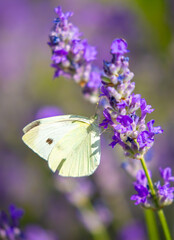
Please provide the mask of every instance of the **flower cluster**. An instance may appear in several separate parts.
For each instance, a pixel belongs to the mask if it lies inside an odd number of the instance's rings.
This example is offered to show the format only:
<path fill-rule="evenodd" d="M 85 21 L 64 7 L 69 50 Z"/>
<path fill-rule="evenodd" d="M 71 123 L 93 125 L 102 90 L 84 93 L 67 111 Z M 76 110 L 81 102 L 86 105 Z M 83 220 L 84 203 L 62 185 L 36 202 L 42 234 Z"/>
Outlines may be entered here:
<path fill-rule="evenodd" d="M 145 119 L 147 114 L 153 112 L 153 110 L 150 105 L 147 105 L 146 100 L 142 98 L 140 94 L 136 94 L 132 93 L 135 87 L 135 83 L 131 81 L 134 75 L 129 69 L 129 58 L 124 56 L 128 51 L 127 48 L 127 44 L 125 40 L 121 39 L 115 39 L 111 46 L 111 50 L 112 58 L 110 62 L 104 61 L 104 73 L 102 79 L 101 93 L 101 97 L 104 98 L 101 102 L 104 108 L 103 115 L 104 115 L 104 119 L 100 126 L 102 126 L 106 129 L 108 126 L 112 127 L 114 133 L 113 140 L 110 145 L 113 147 L 118 144 L 123 148 L 126 155 L 132 158 L 136 158 L 138 159 L 144 156 L 148 149 L 152 147 L 154 140 L 154 135 L 164 132 L 160 127 L 153 127 L 154 120 L 149 121 L 146 125 Z"/>
<path fill-rule="evenodd" d="M 155 190 L 156 194 L 155 198 L 156 198 L 158 204 L 157 204 L 159 208 L 169 205 L 173 202 L 174 198 L 174 187 L 170 187 L 170 182 L 174 182 L 174 177 L 171 172 L 171 168 L 168 167 L 164 169 L 160 168 L 160 173 L 164 183 L 165 184 L 161 185 L 160 181 L 156 182 L 154 185 Z M 134 182 L 134 187 L 137 192 L 137 194 L 132 196 L 131 199 L 135 201 L 135 205 L 141 204 L 143 206 L 147 208 L 155 208 L 155 205 L 153 201 L 153 197 L 149 188 L 146 176 L 143 170 L 139 170 L 136 177 L 136 182 Z"/>
<path fill-rule="evenodd" d="M 17 206 L 11 205 L 9 207 L 9 214 L 8 214 L 4 211 L 0 211 L 0 239 L 7 240 L 38 240 L 42 239 L 47 240 L 56 240 L 58 239 L 53 232 L 44 229 L 37 225 L 28 225 L 23 232 L 22 230 L 21 232 L 20 226 L 19 228 L 20 220 L 25 212 L 21 209 L 15 207 Z"/>
<path fill-rule="evenodd" d="M 9 215 L 7 215 L 4 211 L 0 211 L 0 239 L 9 240 L 20 240 L 24 239 L 23 235 L 19 227 L 19 224 L 20 220 L 24 213 L 22 209 L 19 209 L 14 206 L 15 205 L 10 205 L 9 210 Z"/>
<path fill-rule="evenodd" d="M 82 39 L 80 38 L 82 34 L 80 33 L 78 28 L 76 27 L 68 20 L 73 14 L 72 12 L 63 13 L 61 7 L 56 7 L 55 11 L 58 16 L 54 21 L 54 25 L 52 30 L 49 36 L 50 41 L 48 43 L 52 50 L 52 65 L 55 69 L 54 77 L 58 77 L 62 75 L 68 78 L 71 78 L 83 88 L 84 96 L 91 100 L 92 102 L 96 102 L 98 99 L 98 92 L 101 81 L 100 72 L 97 68 L 92 65 L 92 61 L 95 60 L 97 52 L 95 47 L 89 45 L 86 39 Z"/>

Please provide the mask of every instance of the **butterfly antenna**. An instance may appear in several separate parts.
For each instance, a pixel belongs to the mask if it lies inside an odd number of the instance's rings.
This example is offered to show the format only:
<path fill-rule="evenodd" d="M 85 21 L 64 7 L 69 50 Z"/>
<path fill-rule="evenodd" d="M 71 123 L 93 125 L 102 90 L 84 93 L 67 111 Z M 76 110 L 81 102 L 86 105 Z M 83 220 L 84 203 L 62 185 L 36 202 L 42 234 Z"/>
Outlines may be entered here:
<path fill-rule="evenodd" d="M 99 102 L 96 103 L 95 113 L 93 118 L 96 120 L 98 120 L 100 113 L 99 106 Z"/>
<path fill-rule="evenodd" d="M 104 132 L 108 131 L 108 129 L 104 129 L 102 132 L 101 131 L 99 135 L 101 136 Z"/>

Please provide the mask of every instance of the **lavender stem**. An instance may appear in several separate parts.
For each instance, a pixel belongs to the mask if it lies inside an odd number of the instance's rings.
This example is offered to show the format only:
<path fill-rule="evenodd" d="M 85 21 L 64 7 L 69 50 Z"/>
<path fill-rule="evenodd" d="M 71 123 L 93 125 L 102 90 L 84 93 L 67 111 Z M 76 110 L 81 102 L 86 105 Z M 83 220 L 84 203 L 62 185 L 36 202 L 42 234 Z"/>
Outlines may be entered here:
<path fill-rule="evenodd" d="M 158 212 L 158 216 L 160 220 L 163 230 L 166 240 L 172 240 L 168 226 L 164 213 L 162 209 L 160 209 L 156 212 Z M 153 185 L 152 180 L 149 174 L 144 158 L 141 158 L 140 160 L 144 171 L 146 175 L 148 181 L 149 187 L 151 191 L 155 203 L 157 208 L 159 207 L 158 204 L 156 197 L 156 195 Z"/>
<path fill-rule="evenodd" d="M 146 163 L 143 157 L 140 159 L 140 160 L 144 171 L 148 181 L 149 187 L 151 191 L 153 197 L 155 197 L 156 194 L 154 189 L 152 181 L 147 168 Z"/>
<path fill-rule="evenodd" d="M 149 240 L 160 239 L 158 230 L 156 220 L 154 211 L 152 209 L 148 209 L 144 211 L 145 215 L 146 225 L 148 234 Z"/>
<path fill-rule="evenodd" d="M 158 210 L 158 216 L 160 220 L 164 233 L 164 234 L 166 238 L 166 240 L 172 240 L 168 226 L 164 213 L 162 209 Z"/>

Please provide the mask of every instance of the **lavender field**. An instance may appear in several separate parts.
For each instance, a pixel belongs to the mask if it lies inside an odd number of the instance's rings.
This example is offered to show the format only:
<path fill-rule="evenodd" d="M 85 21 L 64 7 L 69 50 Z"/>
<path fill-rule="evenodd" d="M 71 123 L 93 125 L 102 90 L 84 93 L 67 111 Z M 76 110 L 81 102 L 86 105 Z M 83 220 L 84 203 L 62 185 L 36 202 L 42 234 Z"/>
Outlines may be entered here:
<path fill-rule="evenodd" d="M 139 240 L 174 239 L 174 182 L 174 90 L 173 71 L 174 63 L 174 4 L 172 0 L 167 1 L 119 0 L 70 0 L 36 0 L 5 0 L 0 2 L 0 114 L 1 118 L 0 127 L 0 240 L 86 240 L 90 239 L 99 240 Z M 47 163 L 22 142 L 23 128 L 29 123 L 38 119 L 62 115 L 77 115 L 89 118 L 98 115 L 97 126 L 100 132 L 101 157 L 99 165 L 90 176 L 74 177 L 64 177 L 59 175 L 58 171 L 52 172 Z M 77 165 L 80 174 L 84 171 Z"/>

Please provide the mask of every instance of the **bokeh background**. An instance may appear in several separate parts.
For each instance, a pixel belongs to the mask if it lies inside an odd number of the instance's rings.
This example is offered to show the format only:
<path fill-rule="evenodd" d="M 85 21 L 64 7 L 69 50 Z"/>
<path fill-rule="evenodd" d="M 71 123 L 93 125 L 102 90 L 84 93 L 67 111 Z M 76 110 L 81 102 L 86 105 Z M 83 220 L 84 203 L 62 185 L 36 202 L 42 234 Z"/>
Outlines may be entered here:
<path fill-rule="evenodd" d="M 102 155 L 101 164 L 93 176 L 79 180 L 73 179 L 65 179 L 51 173 L 46 163 L 25 146 L 21 139 L 23 127 L 31 121 L 49 114 L 76 114 L 91 117 L 95 112 L 95 106 L 84 100 L 80 89 L 73 81 L 61 78 L 53 80 L 53 70 L 50 66 L 51 52 L 47 44 L 49 32 L 52 26 L 52 22 L 55 17 L 54 10 L 56 6 L 61 5 L 64 11 L 74 11 L 74 16 L 70 19 L 80 30 L 88 40 L 90 44 L 96 46 L 98 51 L 98 56 L 95 63 L 102 68 L 103 59 L 110 60 L 109 48 L 114 38 L 125 38 L 128 43 L 130 62 L 130 68 L 135 74 L 136 87 L 135 92 L 140 94 L 156 109 L 150 117 L 156 119 L 156 125 L 161 125 L 164 130 L 164 134 L 156 137 L 156 141 L 152 151 L 150 166 L 154 180 L 158 179 L 158 167 L 171 166 L 174 173 L 174 107 L 174 83 L 173 79 L 174 73 L 174 0 L 153 0 L 149 1 L 137 0 L 56 0 L 0 0 L 0 114 L 1 118 L 0 125 L 0 209 L 6 210 L 11 203 L 26 210 L 21 222 L 21 228 L 29 234 L 29 240 L 67 240 L 72 239 L 79 240 L 91 239 L 146 240 L 147 236 L 142 208 L 136 206 L 129 200 L 134 191 L 132 184 L 133 180 L 123 171 L 120 165 L 125 159 L 117 147 L 113 151 L 108 145 L 110 140 L 107 134 L 102 138 Z M 174 238 L 174 227 L 173 223 L 174 205 L 164 209 Z"/>

